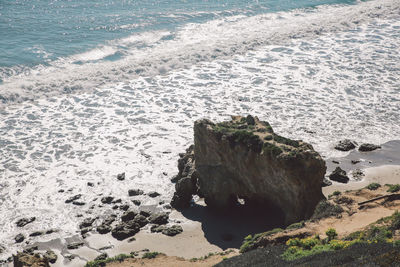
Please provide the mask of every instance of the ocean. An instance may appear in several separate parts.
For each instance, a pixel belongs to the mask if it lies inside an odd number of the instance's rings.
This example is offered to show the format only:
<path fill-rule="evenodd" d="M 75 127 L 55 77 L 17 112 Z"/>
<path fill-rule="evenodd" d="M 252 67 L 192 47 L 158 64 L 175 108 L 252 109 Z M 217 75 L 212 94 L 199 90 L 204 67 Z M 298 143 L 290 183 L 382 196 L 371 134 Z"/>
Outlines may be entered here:
<path fill-rule="evenodd" d="M 31 242 L 69 236 L 78 233 L 78 217 L 93 213 L 91 206 L 100 195 L 113 195 L 129 202 L 127 189 L 141 188 L 146 192 L 155 190 L 162 194 L 158 199 L 139 197 L 143 205 L 157 205 L 161 201 L 168 202 L 175 188 L 169 179 L 177 173 L 177 155 L 193 142 L 193 122 L 202 117 L 217 121 L 228 120 L 230 115 L 254 115 L 269 122 L 280 135 L 309 142 L 325 158 L 346 155 L 332 148 L 338 140 L 349 138 L 359 142 L 382 143 L 400 138 L 400 0 L 251 0 L 122 1 L 102 0 L 94 1 L 0 0 L 0 230 L 0 245 L 6 246 L 6 252 L 0 255 L 2 260 L 21 247 L 13 239 L 19 232 L 27 235 L 34 231 L 53 228 L 61 231 L 49 235 L 29 238 Z M 81 193 L 85 206 L 78 207 L 64 203 L 66 198 Z M 14 224 L 19 218 L 36 216 L 36 221 L 20 229 Z M 116 179 L 117 173 L 127 173 L 123 182 Z M 96 207 L 96 212 L 108 212 L 105 207 Z"/>

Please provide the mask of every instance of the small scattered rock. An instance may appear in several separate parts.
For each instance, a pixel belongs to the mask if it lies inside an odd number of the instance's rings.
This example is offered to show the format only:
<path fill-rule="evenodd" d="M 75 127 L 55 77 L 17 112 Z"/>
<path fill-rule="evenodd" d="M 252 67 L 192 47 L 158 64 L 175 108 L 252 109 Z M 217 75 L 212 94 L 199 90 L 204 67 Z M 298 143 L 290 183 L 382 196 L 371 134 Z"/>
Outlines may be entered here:
<path fill-rule="evenodd" d="M 139 214 L 145 217 L 149 217 L 151 214 L 151 212 L 150 211 L 142 210 L 141 210 Z"/>
<path fill-rule="evenodd" d="M 47 250 L 45 254 L 44 255 L 45 259 L 46 257 L 50 263 L 54 264 L 57 260 L 58 257 L 57 256 L 52 250 Z"/>
<path fill-rule="evenodd" d="M 86 218 L 79 226 L 80 229 L 85 228 L 87 227 L 92 226 L 93 222 L 94 224 L 95 218 Z"/>
<path fill-rule="evenodd" d="M 366 143 L 361 145 L 360 144 L 359 151 L 363 152 L 367 152 L 375 150 L 380 148 L 382 147 L 377 145 Z"/>
<path fill-rule="evenodd" d="M 32 217 L 30 218 L 25 218 L 19 219 L 16 223 L 17 226 L 19 227 L 23 227 L 28 224 L 31 223 L 36 220 L 36 217 Z"/>
<path fill-rule="evenodd" d="M 120 199 L 113 200 L 112 203 L 114 204 L 118 203 L 122 203 L 122 199 L 118 198 Z"/>
<path fill-rule="evenodd" d="M 167 213 L 161 212 L 162 213 L 158 213 L 152 214 L 149 218 L 149 222 L 155 224 L 159 225 L 166 224 L 168 223 L 169 215 Z"/>
<path fill-rule="evenodd" d="M 365 176 L 364 172 L 360 169 L 357 169 L 353 171 L 352 174 L 353 178 L 356 180 L 361 180 L 363 176 L 364 177 Z"/>
<path fill-rule="evenodd" d="M 125 211 L 127 211 L 128 210 L 130 206 L 127 204 L 123 204 L 125 205 L 122 205 L 118 208 Z"/>
<path fill-rule="evenodd" d="M 108 245 L 110 246 L 107 246 L 99 248 L 99 250 L 106 250 L 111 249 L 115 246 L 112 245 Z"/>
<path fill-rule="evenodd" d="M 135 239 L 137 238 L 132 237 L 128 239 L 127 242 L 130 243 L 137 240 Z"/>
<path fill-rule="evenodd" d="M 335 160 L 332 160 L 332 162 L 336 164 L 340 164 L 340 162 Z"/>
<path fill-rule="evenodd" d="M 36 231 L 32 233 L 29 235 L 31 237 L 40 236 L 44 234 L 42 231 Z"/>
<path fill-rule="evenodd" d="M 132 189 L 128 190 L 128 195 L 131 196 L 136 196 L 144 194 L 144 191 L 139 189 Z"/>
<path fill-rule="evenodd" d="M 330 180 L 336 181 L 342 183 L 347 183 L 349 181 L 349 177 L 347 176 L 346 172 L 339 167 L 337 167 L 329 176 Z"/>
<path fill-rule="evenodd" d="M 109 196 L 105 196 L 107 197 L 102 197 L 101 200 L 102 203 L 105 204 L 111 204 L 114 198 L 115 197 Z"/>
<path fill-rule="evenodd" d="M 146 217 L 142 215 L 138 214 L 139 215 L 136 215 L 133 221 L 133 222 L 137 223 L 140 227 L 142 227 L 148 224 L 148 221 Z"/>
<path fill-rule="evenodd" d="M 91 187 L 95 186 L 94 185 L 94 183 L 90 182 L 88 182 L 87 185 Z"/>
<path fill-rule="evenodd" d="M 177 225 L 173 225 L 173 226 L 166 228 L 163 230 L 162 229 L 162 234 L 169 236 L 174 236 L 183 232 L 183 230 L 181 226 Z"/>
<path fill-rule="evenodd" d="M 353 164 L 356 164 L 360 162 L 360 160 L 351 160 L 352 165 Z"/>
<path fill-rule="evenodd" d="M 322 187 L 324 187 L 332 185 L 332 183 L 329 179 L 325 178 L 324 178 L 322 182 Z"/>
<path fill-rule="evenodd" d="M 76 200 L 81 198 L 83 196 L 81 194 L 77 194 L 77 195 L 71 197 L 66 200 L 65 203 L 70 203 Z"/>
<path fill-rule="evenodd" d="M 73 261 L 71 260 L 75 259 L 76 256 L 71 254 L 69 255 L 64 255 L 64 258 L 68 259 L 69 261 Z"/>
<path fill-rule="evenodd" d="M 66 191 L 63 189 L 58 190 L 59 193 L 62 193 Z"/>
<path fill-rule="evenodd" d="M 141 205 L 141 201 L 139 200 L 132 200 L 132 203 L 136 205 L 136 206 L 140 206 Z"/>
<path fill-rule="evenodd" d="M 152 199 L 153 198 L 160 196 L 161 194 L 155 191 L 148 193 L 148 197 L 149 195 Z"/>
<path fill-rule="evenodd" d="M 24 235 L 20 233 L 19 235 L 18 233 L 17 237 L 16 235 L 14 239 L 15 239 L 16 243 L 20 243 L 24 241 L 25 240 L 25 236 Z"/>
<path fill-rule="evenodd" d="M 167 204 L 162 207 L 165 209 L 172 209 L 171 205 L 169 204 Z"/>
<path fill-rule="evenodd" d="M 110 225 L 101 224 L 103 225 L 99 225 L 97 228 L 97 232 L 100 234 L 106 234 L 110 232 L 111 232 L 112 229 Z"/>
<path fill-rule="evenodd" d="M 86 204 L 85 202 L 77 201 L 73 201 L 72 203 L 73 205 L 82 206 Z"/>
<path fill-rule="evenodd" d="M 348 139 L 346 139 L 339 141 L 339 142 L 335 147 L 336 150 L 345 151 L 349 151 L 355 148 L 357 143 L 352 141 Z"/>
<path fill-rule="evenodd" d="M 117 175 L 117 179 L 121 181 L 124 180 L 125 180 L 125 172 Z"/>
<path fill-rule="evenodd" d="M 134 219 L 137 214 L 137 212 L 130 210 L 125 212 L 124 213 L 121 217 L 121 220 L 124 222 L 130 221 Z"/>
<path fill-rule="evenodd" d="M 67 249 L 71 249 L 71 250 L 75 249 L 79 249 L 78 248 L 83 246 L 85 244 L 82 242 L 73 242 L 75 243 L 71 243 L 67 245 Z"/>

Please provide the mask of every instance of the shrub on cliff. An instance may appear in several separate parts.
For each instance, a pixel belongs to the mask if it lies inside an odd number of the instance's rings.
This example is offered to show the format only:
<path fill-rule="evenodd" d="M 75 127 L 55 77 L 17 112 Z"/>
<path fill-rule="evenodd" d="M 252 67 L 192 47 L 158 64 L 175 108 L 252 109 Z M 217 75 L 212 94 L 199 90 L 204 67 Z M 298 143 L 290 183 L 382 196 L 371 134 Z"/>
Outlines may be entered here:
<path fill-rule="evenodd" d="M 311 218 L 313 220 L 320 220 L 320 219 L 329 217 L 333 216 L 337 216 L 343 212 L 343 210 L 339 205 L 335 205 L 326 200 L 323 200 L 319 202 L 315 209 L 314 213 Z"/>

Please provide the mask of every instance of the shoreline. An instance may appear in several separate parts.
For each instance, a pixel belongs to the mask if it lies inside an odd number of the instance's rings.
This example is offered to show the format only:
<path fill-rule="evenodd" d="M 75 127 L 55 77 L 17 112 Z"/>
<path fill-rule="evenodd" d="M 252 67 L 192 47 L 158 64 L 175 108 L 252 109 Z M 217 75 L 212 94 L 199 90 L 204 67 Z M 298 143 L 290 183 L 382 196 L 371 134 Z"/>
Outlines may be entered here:
<path fill-rule="evenodd" d="M 182 233 L 172 237 L 157 233 L 150 233 L 150 226 L 146 227 L 134 236 L 135 240 L 131 242 L 125 241 L 118 241 L 109 234 L 103 235 L 96 233 L 90 233 L 84 240 L 79 234 L 65 238 L 58 238 L 45 242 L 35 242 L 28 246 L 38 246 L 38 252 L 45 252 L 48 248 L 55 252 L 58 257 L 58 261 L 50 266 L 82 266 L 88 261 L 92 260 L 102 253 L 106 252 L 110 258 L 123 253 L 128 254 L 133 251 L 142 254 L 146 251 L 163 253 L 168 257 L 179 257 L 188 260 L 203 257 L 211 253 L 219 253 L 233 249 L 233 256 L 238 254 L 238 249 L 246 235 L 266 231 L 275 227 L 274 225 L 266 226 L 265 222 L 258 223 L 251 219 L 242 218 L 234 222 L 229 218 L 218 216 L 207 211 L 204 202 L 200 199 L 190 208 L 181 212 L 174 210 L 170 213 L 170 222 L 181 225 L 183 229 Z M 326 197 L 334 191 L 356 190 L 363 188 L 373 181 L 382 184 L 400 182 L 400 153 L 395 153 L 397 148 L 400 147 L 400 141 L 391 141 L 382 145 L 382 149 L 366 153 L 353 151 L 343 158 L 334 158 L 326 160 L 328 168 L 327 174 L 333 167 L 340 166 L 347 171 L 357 168 L 364 169 L 365 175 L 361 181 L 350 180 L 348 184 L 341 184 L 334 181 L 331 186 L 321 188 Z M 86 243 L 83 247 L 73 250 L 66 250 L 66 243 L 79 241 Z M 360 164 L 350 164 L 353 159 L 361 159 Z M 70 261 L 65 257 L 75 254 L 75 258 Z M 388 215 L 384 213 L 375 215 L 380 217 Z M 331 162 L 332 160 L 339 161 L 339 165 Z M 103 250 L 99 249 L 107 246 L 111 248 Z M 12 266 L 11 263 L 5 266 Z"/>

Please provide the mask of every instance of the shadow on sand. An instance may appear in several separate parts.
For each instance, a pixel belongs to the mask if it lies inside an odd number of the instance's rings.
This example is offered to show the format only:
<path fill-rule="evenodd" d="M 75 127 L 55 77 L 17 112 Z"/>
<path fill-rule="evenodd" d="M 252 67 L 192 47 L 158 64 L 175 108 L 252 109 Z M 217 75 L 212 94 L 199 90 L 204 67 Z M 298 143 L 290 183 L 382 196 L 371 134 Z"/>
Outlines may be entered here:
<path fill-rule="evenodd" d="M 217 212 L 210 209 L 203 205 L 195 204 L 191 207 L 181 211 L 184 217 L 190 220 L 201 222 L 203 232 L 208 242 L 217 246 L 224 250 L 228 248 L 240 248 L 244 238 L 250 234 L 253 235 L 257 233 L 264 232 L 277 227 L 283 227 L 283 223 L 282 216 L 272 210 L 268 210 L 264 208 L 252 209 L 244 206 L 230 209 L 224 212 Z"/>

